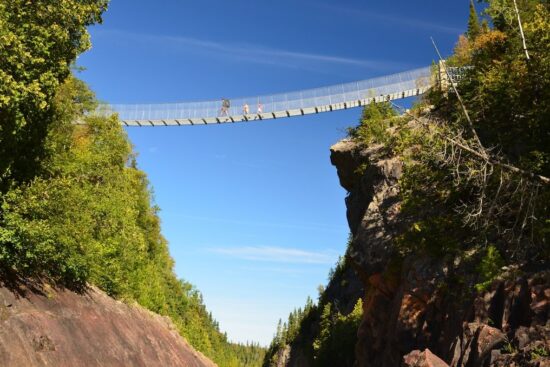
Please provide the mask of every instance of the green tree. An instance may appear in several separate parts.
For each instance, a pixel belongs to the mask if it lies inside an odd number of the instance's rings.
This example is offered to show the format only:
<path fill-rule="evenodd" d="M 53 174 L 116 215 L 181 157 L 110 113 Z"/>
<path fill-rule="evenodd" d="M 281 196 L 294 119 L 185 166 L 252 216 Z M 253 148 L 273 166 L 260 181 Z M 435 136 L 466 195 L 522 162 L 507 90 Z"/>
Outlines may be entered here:
<path fill-rule="evenodd" d="M 373 102 L 363 108 L 359 126 L 355 128 L 349 129 L 349 135 L 367 143 L 371 143 L 375 141 L 381 141 L 387 137 L 386 131 L 391 125 L 391 118 L 397 116 L 397 114 L 389 102 L 385 102 L 379 103 Z"/>
<path fill-rule="evenodd" d="M 43 143 L 50 124 L 55 121 L 52 101 L 58 88 L 70 74 L 70 67 L 78 55 L 89 47 L 90 43 L 86 27 L 92 24 L 101 22 L 101 15 L 107 6 L 107 0 L 88 0 L 84 1 L 72 0 L 33 1 L 27 0 L 0 0 L 0 193 L 6 190 L 12 180 L 28 180 L 35 175 L 40 164 L 40 159 L 45 153 Z"/>
<path fill-rule="evenodd" d="M 468 26 L 467 31 L 467 35 L 470 40 L 474 40 L 480 33 L 481 29 L 477 12 L 473 0 L 470 0 L 469 11 Z"/>
<path fill-rule="evenodd" d="M 0 224 L 0 276 L 4 279 L 39 280 L 79 290 L 90 284 L 96 285 L 112 296 L 129 301 L 135 301 L 154 312 L 170 317 L 180 333 L 197 349 L 224 367 L 240 366 L 237 352 L 248 354 L 248 348 L 234 347 L 220 331 L 218 323 L 206 309 L 201 294 L 190 284 L 177 278 L 173 271 L 174 262 L 169 254 L 167 242 L 161 234 L 157 207 L 153 204 L 148 182 L 145 174 L 137 168 L 132 148 L 117 117 L 85 117 L 82 113 L 96 104 L 93 95 L 82 82 L 69 77 L 52 100 L 55 121 L 50 126 L 44 146 L 50 153 L 41 163 L 41 171 L 32 181 L 12 186 L 2 197 Z M 76 119 L 86 120 L 86 125 L 78 126 L 71 124 Z M 262 351 L 251 363 L 260 364 Z"/>
<path fill-rule="evenodd" d="M 100 22 L 108 0 L 0 0 L 0 278 L 15 288 L 22 282 L 46 283 L 78 290 L 94 284 L 116 298 L 138 303 L 153 311 L 171 318 L 179 332 L 196 348 L 216 362 L 220 367 L 259 366 L 263 357 L 263 347 L 231 344 L 203 303 L 202 295 L 190 284 L 177 278 L 173 271 L 174 262 L 169 254 L 167 241 L 161 236 L 158 209 L 154 204 L 145 173 L 138 169 L 130 142 L 116 117 L 85 117 L 98 106 L 94 96 L 83 82 L 71 76 L 71 66 L 78 55 L 91 46 L 86 26 Z M 84 126 L 73 125 L 77 120 L 86 122 Z"/>
<path fill-rule="evenodd" d="M 517 20 L 510 19 L 511 3 L 499 0 L 490 2 L 486 12 L 501 21 L 495 22 L 495 28 L 479 37 L 470 47 L 470 63 L 474 68 L 461 85 L 461 91 L 482 138 L 487 146 L 495 146 L 502 150 L 508 160 L 526 169 L 546 175 L 550 174 L 550 139 L 547 131 L 550 115 L 550 25 L 550 7 L 549 3 L 536 5 L 526 1 L 522 4 L 525 37 L 530 48 L 531 60 L 527 61 L 522 49 L 522 43 L 517 26 Z"/>
<path fill-rule="evenodd" d="M 355 346 L 357 342 L 357 332 L 362 316 L 362 300 L 359 298 L 353 310 L 349 315 L 343 315 L 336 311 L 332 310 L 330 303 L 326 304 L 321 315 L 320 330 L 318 337 L 314 340 L 315 361 L 315 365 L 324 367 L 333 366 L 353 366 L 355 359 Z"/>

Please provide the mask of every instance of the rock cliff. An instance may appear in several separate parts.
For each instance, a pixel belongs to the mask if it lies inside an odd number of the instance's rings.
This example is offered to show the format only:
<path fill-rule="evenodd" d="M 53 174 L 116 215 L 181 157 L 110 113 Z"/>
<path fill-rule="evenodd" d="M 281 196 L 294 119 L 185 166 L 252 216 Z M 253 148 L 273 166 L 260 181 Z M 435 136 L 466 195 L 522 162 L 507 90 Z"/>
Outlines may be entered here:
<path fill-rule="evenodd" d="M 547 268 L 512 267 L 503 269 L 502 275 L 483 291 L 477 291 L 474 287 L 477 281 L 475 269 L 459 258 L 452 259 L 429 256 L 419 253 L 399 256 L 395 240 L 413 220 L 402 213 L 401 208 L 399 181 L 404 167 L 399 158 L 388 155 L 382 145 L 364 146 L 346 138 L 331 148 L 331 161 L 336 167 L 341 186 L 349 192 L 346 201 L 348 222 L 353 238 L 350 244 L 349 256 L 364 289 L 363 317 L 358 332 L 355 367 L 435 366 L 469 367 L 480 366 L 550 366 L 550 272 Z"/>
<path fill-rule="evenodd" d="M 169 319 L 161 317 L 138 306 L 126 304 L 111 298 L 101 291 L 93 287 L 81 294 L 65 290 L 57 290 L 45 286 L 38 290 L 16 291 L 4 287 L 0 287 L 0 365 L 5 367 L 62 366 L 161 366 L 214 367 L 217 366 L 191 347 L 177 332 Z"/>

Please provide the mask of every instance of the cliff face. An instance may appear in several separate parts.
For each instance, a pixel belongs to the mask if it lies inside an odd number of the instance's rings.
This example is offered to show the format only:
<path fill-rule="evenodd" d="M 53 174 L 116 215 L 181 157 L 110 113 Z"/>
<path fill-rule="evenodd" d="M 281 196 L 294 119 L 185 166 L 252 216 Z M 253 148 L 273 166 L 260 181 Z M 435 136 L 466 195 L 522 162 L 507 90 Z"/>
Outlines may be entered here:
<path fill-rule="evenodd" d="M 177 332 L 169 320 L 137 306 L 131 306 L 115 300 L 93 287 L 83 294 L 48 288 L 21 293 L 2 287 L 0 291 L 0 365 L 5 367 L 38 366 L 160 366 L 213 367 L 217 366 L 191 347 Z"/>
<path fill-rule="evenodd" d="M 474 286 L 477 282 L 476 269 L 459 259 L 442 259 L 421 254 L 399 256 L 395 241 L 413 219 L 402 215 L 398 181 L 402 174 L 403 166 L 399 158 L 387 156 L 383 146 L 364 147 L 351 140 L 343 140 L 331 148 L 331 161 L 336 166 L 341 185 L 350 193 L 346 199 L 348 221 L 353 238 L 349 251 L 352 264 L 364 288 L 363 318 L 359 328 L 356 349 L 356 366 L 391 367 L 403 365 L 410 366 L 550 366 L 550 270 L 546 269 L 509 268 L 483 292 L 476 292 Z"/>

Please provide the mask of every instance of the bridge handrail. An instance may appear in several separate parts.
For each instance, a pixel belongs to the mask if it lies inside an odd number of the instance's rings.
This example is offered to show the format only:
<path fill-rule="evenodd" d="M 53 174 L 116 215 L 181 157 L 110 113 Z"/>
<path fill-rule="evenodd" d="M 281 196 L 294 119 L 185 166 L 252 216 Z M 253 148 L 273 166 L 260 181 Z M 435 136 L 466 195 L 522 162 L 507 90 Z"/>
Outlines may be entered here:
<path fill-rule="evenodd" d="M 251 115 L 257 113 L 259 102 L 262 106 L 262 112 L 266 113 L 296 109 L 322 106 L 354 100 L 358 100 L 419 88 L 427 87 L 433 84 L 431 74 L 431 67 L 424 67 L 418 69 L 370 79 L 324 87 L 271 95 L 244 97 L 230 99 L 231 106 L 227 112 L 229 116 L 243 114 L 243 105 L 248 104 Z M 222 104 L 221 99 L 214 101 L 192 102 L 157 104 L 101 104 L 96 113 L 102 115 L 109 115 L 113 113 L 118 113 L 121 120 L 143 120 L 205 118 L 217 117 L 221 115 Z"/>
<path fill-rule="evenodd" d="M 421 91 L 419 95 L 437 83 L 443 84 L 441 71 L 434 73 L 433 67 L 424 67 L 408 71 L 370 79 L 299 91 L 260 96 L 234 98 L 230 100 L 231 106 L 224 111 L 222 107 L 222 100 L 194 102 L 156 104 L 101 104 L 94 113 L 101 115 L 110 115 L 117 112 L 121 121 L 196 120 L 245 115 L 244 106 L 248 105 L 248 114 L 258 114 L 259 104 L 263 114 L 328 106 L 354 101 L 360 101 L 380 96 L 386 96 L 413 90 Z M 467 68 L 448 68 L 453 83 L 458 82 Z"/>

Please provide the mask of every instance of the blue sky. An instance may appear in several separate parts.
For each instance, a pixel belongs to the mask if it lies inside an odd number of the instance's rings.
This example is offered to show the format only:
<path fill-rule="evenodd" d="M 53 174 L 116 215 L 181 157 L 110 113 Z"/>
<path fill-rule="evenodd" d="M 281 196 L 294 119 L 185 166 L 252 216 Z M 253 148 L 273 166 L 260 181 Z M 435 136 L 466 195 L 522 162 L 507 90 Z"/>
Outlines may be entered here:
<path fill-rule="evenodd" d="M 360 109 L 297 118 L 231 125 L 157 128 L 127 128 L 128 134 L 138 153 L 138 164 L 148 175 L 161 211 L 162 229 L 176 263 L 177 275 L 194 284 L 203 294 L 206 304 L 231 340 L 269 343 L 279 318 L 285 319 L 293 308 L 303 306 L 308 295 L 316 299 L 318 285 L 326 283 L 328 271 L 345 249 L 348 233 L 344 201 L 346 192 L 339 186 L 335 169 L 329 161 L 329 147 L 345 135 L 345 129 L 358 121 Z M 91 27 L 93 48 L 79 58 L 78 64 L 87 69 L 79 75 L 92 86 L 100 100 L 112 103 L 151 103 L 192 101 L 277 93 L 364 79 L 429 65 L 436 57 L 429 37 L 433 36 L 444 53 L 449 54 L 459 34 L 464 31 L 468 12 L 468 1 L 353 1 L 251 0 L 243 1 L 203 0 L 199 1 L 167 0 L 149 1 L 112 0 L 103 25 Z"/>

